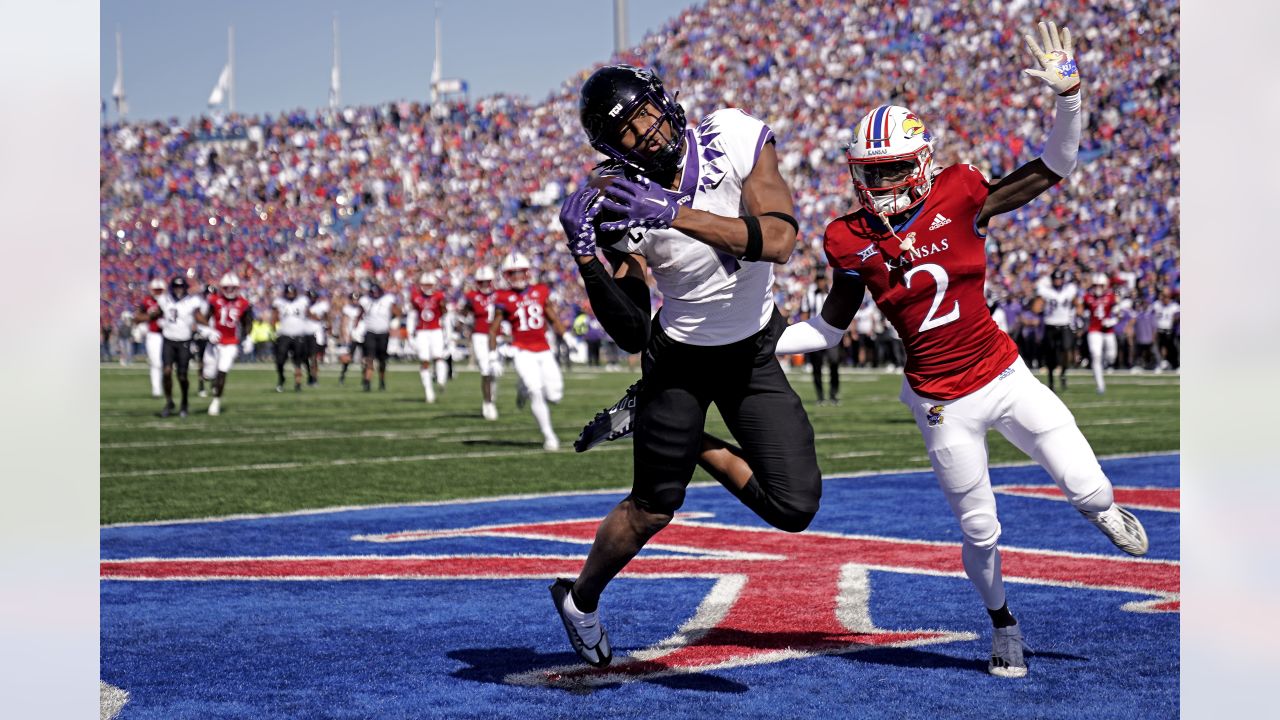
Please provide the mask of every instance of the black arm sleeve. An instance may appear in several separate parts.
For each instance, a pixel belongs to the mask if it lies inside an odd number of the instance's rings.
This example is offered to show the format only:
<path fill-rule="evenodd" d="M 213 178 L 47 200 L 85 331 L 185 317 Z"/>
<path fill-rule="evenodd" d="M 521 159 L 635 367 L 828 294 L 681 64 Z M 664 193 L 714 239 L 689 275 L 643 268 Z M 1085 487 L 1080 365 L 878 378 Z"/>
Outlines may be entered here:
<path fill-rule="evenodd" d="M 640 353 L 648 343 L 650 326 L 650 297 L 647 285 L 639 278 L 628 278 L 614 279 L 599 259 L 593 259 L 588 263 L 578 267 L 594 312 L 604 329 L 621 349 L 629 353 Z"/>

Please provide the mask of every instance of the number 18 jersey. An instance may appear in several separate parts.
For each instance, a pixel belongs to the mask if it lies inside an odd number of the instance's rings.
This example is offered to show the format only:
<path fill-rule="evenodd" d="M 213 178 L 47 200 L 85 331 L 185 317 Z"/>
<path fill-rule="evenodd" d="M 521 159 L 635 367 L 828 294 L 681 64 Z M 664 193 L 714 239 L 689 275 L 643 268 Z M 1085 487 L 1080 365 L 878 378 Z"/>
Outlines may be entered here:
<path fill-rule="evenodd" d="M 896 232 L 909 246 L 904 250 L 878 217 L 864 210 L 838 218 L 827 226 L 823 245 L 834 271 L 862 279 L 883 315 L 903 339 L 907 357 L 905 372 L 908 383 L 918 395 L 943 400 L 956 399 L 980 389 L 1016 361 L 1018 348 L 993 320 L 985 305 L 984 286 L 986 269 L 985 236 L 977 231 L 976 220 L 991 187 L 979 170 L 971 165 L 952 165 L 935 176 L 931 193 Z"/>
<path fill-rule="evenodd" d="M 546 337 L 547 321 L 545 315 L 549 289 L 544 284 L 533 284 L 521 291 L 507 290 L 499 291 L 494 294 L 494 306 L 500 308 L 512 329 L 512 344 L 518 349 L 537 352 L 551 350 Z"/>

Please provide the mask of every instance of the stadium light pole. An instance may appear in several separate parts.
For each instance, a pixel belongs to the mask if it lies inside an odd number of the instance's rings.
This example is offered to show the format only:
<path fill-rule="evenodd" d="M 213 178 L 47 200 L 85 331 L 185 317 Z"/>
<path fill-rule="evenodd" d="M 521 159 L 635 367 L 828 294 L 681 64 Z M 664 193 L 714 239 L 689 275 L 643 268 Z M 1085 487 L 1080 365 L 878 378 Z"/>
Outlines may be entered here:
<path fill-rule="evenodd" d="M 116 32 L 116 54 L 117 66 L 116 78 L 112 90 L 112 94 L 118 119 L 124 120 L 127 115 L 127 103 L 124 88 L 123 53 L 122 48 L 122 33 L 117 25 Z"/>
<path fill-rule="evenodd" d="M 614 0 L 614 52 L 616 56 L 620 54 L 628 47 L 627 30 L 627 0 Z"/>
<path fill-rule="evenodd" d="M 435 45 L 434 52 L 434 59 L 431 77 L 430 99 L 433 111 L 437 108 L 438 98 L 437 86 L 442 76 L 442 33 L 440 15 L 440 2 L 436 1 L 434 5 L 435 9 L 434 26 Z"/>

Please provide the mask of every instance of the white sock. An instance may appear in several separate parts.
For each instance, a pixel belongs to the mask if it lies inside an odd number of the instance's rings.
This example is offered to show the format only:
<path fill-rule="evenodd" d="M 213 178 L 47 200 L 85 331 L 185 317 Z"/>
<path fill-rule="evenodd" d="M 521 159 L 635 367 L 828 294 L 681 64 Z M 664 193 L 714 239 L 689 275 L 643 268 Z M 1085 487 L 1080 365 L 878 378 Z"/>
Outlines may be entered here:
<path fill-rule="evenodd" d="M 428 402 L 434 401 L 435 397 L 434 389 L 432 383 L 431 371 L 428 369 L 420 369 L 420 377 L 424 387 L 426 398 Z"/>
<path fill-rule="evenodd" d="M 162 368 L 153 366 L 150 369 L 150 377 L 153 395 L 158 395 L 162 394 Z"/>
<path fill-rule="evenodd" d="M 545 438 L 550 439 L 555 438 L 551 423 L 549 408 L 544 398 L 541 390 L 529 392 L 531 410 Z"/>
<path fill-rule="evenodd" d="M 1104 363 L 1101 354 L 1096 354 L 1091 357 L 1091 367 L 1095 381 L 1096 388 L 1100 391 L 1105 391 L 1105 383 L 1103 377 Z"/>
<path fill-rule="evenodd" d="M 968 542 L 962 542 L 962 558 L 965 570 L 988 609 L 997 610 L 1005 605 L 1006 597 L 1002 579 L 1000 554 L 997 547 L 980 548 Z"/>
<path fill-rule="evenodd" d="M 574 603 L 571 591 L 565 595 L 563 606 L 566 615 L 575 626 L 582 641 L 589 647 L 593 647 L 599 644 L 601 637 L 599 617 L 598 611 L 589 613 L 585 613 L 579 610 Z"/>
<path fill-rule="evenodd" d="M 447 383 L 448 377 L 448 369 L 446 361 L 442 359 L 435 360 L 436 380 L 442 387 Z"/>

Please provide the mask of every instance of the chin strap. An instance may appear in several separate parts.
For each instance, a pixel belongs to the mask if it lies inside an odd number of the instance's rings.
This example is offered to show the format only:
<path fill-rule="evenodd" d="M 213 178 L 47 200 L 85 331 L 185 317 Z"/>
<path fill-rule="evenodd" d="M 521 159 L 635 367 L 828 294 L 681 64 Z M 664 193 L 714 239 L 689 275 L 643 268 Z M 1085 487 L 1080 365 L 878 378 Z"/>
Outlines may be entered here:
<path fill-rule="evenodd" d="M 896 232 L 892 224 L 886 214 L 882 212 L 877 212 L 878 216 L 886 226 L 889 232 L 895 239 L 899 241 L 899 249 L 904 252 L 910 251 L 914 245 L 914 236 L 909 234 L 907 239 L 901 238 Z"/>

